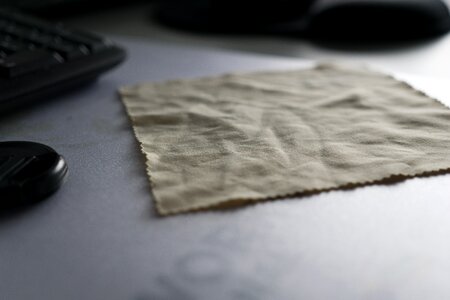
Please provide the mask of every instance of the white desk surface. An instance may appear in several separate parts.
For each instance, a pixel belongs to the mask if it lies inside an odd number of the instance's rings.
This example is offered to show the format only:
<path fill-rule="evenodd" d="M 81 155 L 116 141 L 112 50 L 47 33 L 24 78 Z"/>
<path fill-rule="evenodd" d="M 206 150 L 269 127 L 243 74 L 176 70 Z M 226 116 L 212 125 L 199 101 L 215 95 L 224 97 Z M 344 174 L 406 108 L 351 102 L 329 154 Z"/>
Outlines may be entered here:
<path fill-rule="evenodd" d="M 263 203 L 231 211 L 213 211 L 162 218 L 155 216 L 143 160 L 123 107 L 115 92 L 118 86 L 135 82 L 199 76 L 235 71 L 303 67 L 309 64 L 301 60 L 267 56 L 185 48 L 119 37 L 115 38 L 129 49 L 129 58 L 127 62 L 91 86 L 33 108 L 21 111 L 0 121 L 0 140 L 33 140 L 49 144 L 65 156 L 70 167 L 70 178 L 60 191 L 47 201 L 23 211 L 0 214 L 0 298 L 11 300 L 33 299 L 58 300 L 100 299 L 161 300 L 234 299 L 238 300 L 275 299 L 370 299 L 397 300 L 448 299 L 450 295 L 450 175 L 414 179 L 388 186 L 376 185 L 348 191 L 337 191 L 308 197 Z M 402 75 L 430 94 L 450 104 L 450 94 L 447 77 L 430 78 L 426 68 L 411 72 L 397 64 L 397 70 L 416 75 Z"/>

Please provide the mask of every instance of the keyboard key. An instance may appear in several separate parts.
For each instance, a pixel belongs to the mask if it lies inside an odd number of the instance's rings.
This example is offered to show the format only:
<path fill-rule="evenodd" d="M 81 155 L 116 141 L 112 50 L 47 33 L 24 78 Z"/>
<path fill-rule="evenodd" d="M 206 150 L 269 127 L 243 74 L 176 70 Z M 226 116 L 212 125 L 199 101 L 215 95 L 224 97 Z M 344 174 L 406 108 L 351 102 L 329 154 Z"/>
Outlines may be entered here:
<path fill-rule="evenodd" d="M 60 33 L 62 37 L 66 39 L 83 45 L 87 47 L 92 53 L 96 53 L 100 51 L 105 49 L 108 46 L 104 39 L 98 38 L 88 34 L 72 31 L 64 30 L 62 30 L 58 33 Z"/>
<path fill-rule="evenodd" d="M 68 42 L 60 38 L 54 38 L 52 41 L 45 45 L 48 49 L 52 50 L 60 54 L 64 59 L 68 61 L 82 57 L 90 54 L 88 48 L 83 45 L 76 44 Z"/>
<path fill-rule="evenodd" d="M 55 36 L 48 34 L 40 32 L 34 31 L 27 35 L 22 36 L 26 41 L 34 43 L 38 45 L 44 46 L 52 42 L 52 41 L 55 37 Z"/>
<path fill-rule="evenodd" d="M 10 35 L 15 37 L 19 37 L 19 38 L 27 34 L 30 30 L 30 29 L 10 22 L 10 23 L 4 25 L 0 30 L 4 33 L 6 33 Z"/>
<path fill-rule="evenodd" d="M 53 65 L 61 63 L 64 60 L 58 55 L 43 49 L 38 49 L 36 50 L 28 50 L 14 54 L 10 55 L 5 58 L 0 59 L 0 76 L 8 78 L 16 77 L 22 75 L 35 71 L 47 68 Z"/>
<path fill-rule="evenodd" d="M 8 35 L 4 35 L 0 34 L 0 51 L 2 51 L 8 54 L 10 54 L 15 53 L 24 49 L 27 48 L 25 45 L 18 40 Z"/>

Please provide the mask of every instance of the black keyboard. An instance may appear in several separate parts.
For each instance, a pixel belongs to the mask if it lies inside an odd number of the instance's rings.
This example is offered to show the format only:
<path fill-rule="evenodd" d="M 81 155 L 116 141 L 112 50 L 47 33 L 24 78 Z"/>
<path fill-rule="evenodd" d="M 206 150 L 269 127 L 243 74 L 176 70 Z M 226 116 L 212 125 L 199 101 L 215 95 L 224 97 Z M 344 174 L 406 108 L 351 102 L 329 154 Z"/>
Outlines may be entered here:
<path fill-rule="evenodd" d="M 56 93 L 61 92 L 90 81 L 96 78 L 102 73 L 119 64 L 125 57 L 125 51 L 112 43 L 96 35 L 67 28 L 59 24 L 53 24 L 7 9 L 0 8 L 0 113 L 4 112 L 17 107 L 25 103 L 37 102 Z"/>

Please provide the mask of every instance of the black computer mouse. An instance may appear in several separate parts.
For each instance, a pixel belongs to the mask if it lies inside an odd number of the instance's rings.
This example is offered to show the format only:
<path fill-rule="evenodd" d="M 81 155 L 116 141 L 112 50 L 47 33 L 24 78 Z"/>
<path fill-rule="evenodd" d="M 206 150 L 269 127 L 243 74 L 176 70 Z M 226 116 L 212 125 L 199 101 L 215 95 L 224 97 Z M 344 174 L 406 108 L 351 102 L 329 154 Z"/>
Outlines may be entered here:
<path fill-rule="evenodd" d="M 399 39 L 422 38 L 441 34 L 450 30 L 450 16 L 448 6 L 440 0 L 319 0 L 314 3 L 309 13 L 309 20 L 307 28 L 307 33 L 310 37 L 329 40 L 355 39 L 360 40 Z"/>
<path fill-rule="evenodd" d="M 259 31 L 280 22 L 285 22 L 300 18 L 305 14 L 314 0 L 166 0 L 157 2 L 155 17 L 164 24 L 181 29 L 193 30 L 205 32 L 215 32 L 238 33 Z"/>
<path fill-rule="evenodd" d="M 53 149 L 48 146 L 39 143 L 20 141 L 12 142 L 0 142 L 0 210 L 12 208 L 21 207 L 41 201 L 58 190 L 65 180 L 68 173 L 68 168 L 64 158 Z"/>

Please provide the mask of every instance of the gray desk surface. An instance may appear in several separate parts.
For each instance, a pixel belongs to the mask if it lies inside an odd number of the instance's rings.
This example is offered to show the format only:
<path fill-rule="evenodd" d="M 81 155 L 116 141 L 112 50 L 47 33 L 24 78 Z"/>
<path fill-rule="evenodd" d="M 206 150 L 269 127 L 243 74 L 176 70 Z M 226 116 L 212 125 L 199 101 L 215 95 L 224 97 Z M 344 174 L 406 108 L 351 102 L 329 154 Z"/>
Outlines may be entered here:
<path fill-rule="evenodd" d="M 1 140 L 32 140 L 48 143 L 64 154 L 70 166 L 70 177 L 64 187 L 48 201 L 24 211 L 0 215 L 0 299 L 107 299 L 156 300 L 179 299 L 231 299 L 242 300 L 265 299 L 448 299 L 450 295 L 450 240 L 450 175 L 416 179 L 389 186 L 371 186 L 349 191 L 330 192 L 301 199 L 291 199 L 255 205 L 232 211 L 205 212 L 160 218 L 155 215 L 141 153 L 131 131 L 130 124 L 116 93 L 117 86 L 138 82 L 207 75 L 233 71 L 302 67 L 309 65 L 301 60 L 183 48 L 118 38 L 129 50 L 129 61 L 93 85 L 35 108 L 25 110 L 2 120 L 0 124 Z M 412 82 L 450 104 L 448 80 L 409 75 Z"/>

